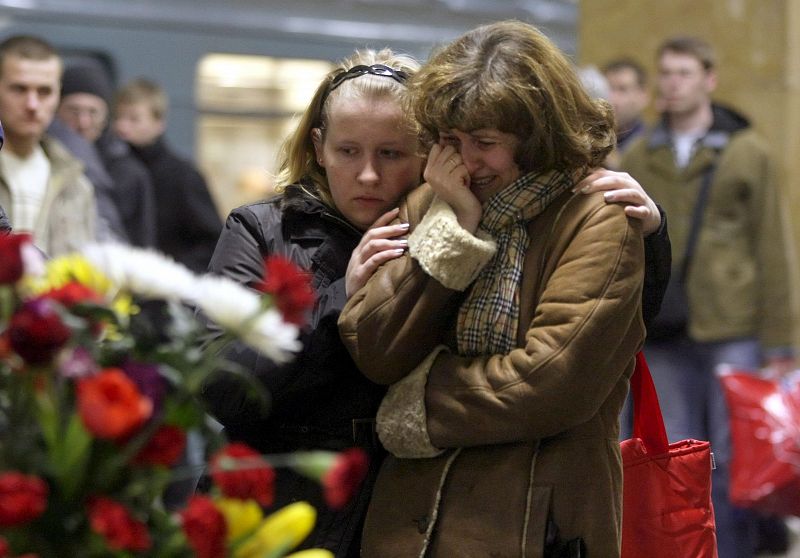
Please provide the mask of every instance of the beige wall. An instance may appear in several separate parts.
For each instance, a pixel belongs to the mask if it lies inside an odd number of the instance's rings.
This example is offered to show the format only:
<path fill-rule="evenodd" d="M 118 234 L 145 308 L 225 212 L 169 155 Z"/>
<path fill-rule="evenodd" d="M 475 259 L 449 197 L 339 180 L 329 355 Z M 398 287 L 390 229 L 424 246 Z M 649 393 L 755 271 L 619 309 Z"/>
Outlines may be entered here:
<path fill-rule="evenodd" d="M 717 99 L 733 105 L 750 117 L 774 148 L 783 179 L 782 192 L 790 218 L 790 225 L 795 245 L 800 237 L 800 122 L 800 0 L 580 0 L 578 46 L 578 63 L 601 65 L 609 59 L 623 55 L 638 59 L 653 75 L 655 49 L 664 38 L 676 34 L 690 34 L 703 36 L 715 46 L 719 62 Z M 793 284 L 797 287 L 800 269 L 795 262 Z"/>

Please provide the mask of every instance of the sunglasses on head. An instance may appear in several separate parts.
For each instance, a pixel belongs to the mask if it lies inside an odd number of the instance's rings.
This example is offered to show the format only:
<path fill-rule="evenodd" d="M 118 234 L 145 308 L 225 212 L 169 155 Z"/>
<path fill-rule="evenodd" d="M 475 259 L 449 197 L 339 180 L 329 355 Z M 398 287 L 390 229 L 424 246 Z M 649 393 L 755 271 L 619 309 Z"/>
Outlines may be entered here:
<path fill-rule="evenodd" d="M 344 72 L 337 74 L 332 80 L 328 89 L 328 93 L 332 92 L 344 82 L 366 74 L 379 76 L 388 77 L 404 85 L 408 78 L 408 74 L 401 70 L 396 70 L 388 66 L 381 64 L 374 64 L 369 66 L 365 65 L 357 65 Z"/>

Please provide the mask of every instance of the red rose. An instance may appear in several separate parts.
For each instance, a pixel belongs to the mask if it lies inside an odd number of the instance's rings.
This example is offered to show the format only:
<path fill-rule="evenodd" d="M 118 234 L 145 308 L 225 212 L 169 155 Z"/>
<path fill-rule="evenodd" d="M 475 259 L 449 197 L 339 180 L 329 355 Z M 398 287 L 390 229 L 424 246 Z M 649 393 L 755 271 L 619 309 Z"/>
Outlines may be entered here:
<path fill-rule="evenodd" d="M 305 312 L 313 306 L 315 299 L 315 295 L 310 285 L 309 275 L 290 260 L 281 256 L 271 256 L 264 261 L 264 281 L 255 287 L 261 291 L 272 295 L 278 308 L 282 314 L 285 321 L 299 325 L 305 324 Z"/>
<path fill-rule="evenodd" d="M 43 364 L 49 362 L 57 352 L 70 339 L 70 330 L 65 326 L 55 308 L 55 304 L 47 298 L 39 297 L 25 303 L 12 315 L 8 329 L 8 336 L 11 347 L 29 364 Z"/>
<path fill-rule="evenodd" d="M 243 443 L 233 443 L 228 445 L 215 455 L 211 461 L 211 472 L 214 482 L 222 491 L 226 497 L 242 499 L 253 499 L 266 508 L 272 504 L 274 497 L 274 487 L 275 473 L 271 466 L 255 451 Z"/>
<path fill-rule="evenodd" d="M 225 543 L 227 528 L 224 517 L 220 511 L 215 507 L 212 500 L 208 496 L 196 495 L 191 497 L 186 507 L 180 514 L 182 521 L 182 527 L 191 547 L 195 552 L 198 558 L 224 558 L 226 554 Z"/>
<path fill-rule="evenodd" d="M 78 380 L 76 396 L 79 415 L 88 431 L 98 438 L 117 440 L 126 438 L 139 429 L 152 413 L 152 402 L 141 394 L 134 383 L 119 369 L 109 368 L 94 376 Z"/>
<path fill-rule="evenodd" d="M 340 453 L 330 470 L 321 478 L 326 502 L 330 508 L 342 508 L 356 492 L 367 473 L 369 464 L 367 454 L 361 448 L 351 448 Z"/>
<path fill-rule="evenodd" d="M 186 446 L 186 435 L 184 431 L 177 427 L 172 425 L 162 425 L 139 453 L 135 456 L 134 461 L 139 464 L 160 465 L 168 467 L 176 463 L 181 456 Z"/>
<path fill-rule="evenodd" d="M 36 519 L 43 513 L 47 506 L 48 486 L 41 478 L 32 475 L 28 476 L 16 471 L 10 471 L 0 474 L 0 527 L 19 525 Z"/>
<path fill-rule="evenodd" d="M 151 545 L 150 537 L 145 524 L 133 517 L 123 505 L 109 498 L 103 497 L 94 497 L 88 501 L 88 512 L 89 522 L 92 530 L 103 537 L 111 550 L 122 550 L 141 551 L 149 549 Z"/>
<path fill-rule="evenodd" d="M 0 284 L 12 284 L 18 281 L 24 273 L 24 264 L 22 256 L 22 245 L 31 241 L 31 236 L 28 234 L 9 234 L 7 235 L 0 235 L 0 263 Z"/>
<path fill-rule="evenodd" d="M 69 308 L 77 304 L 89 302 L 94 303 L 99 303 L 103 302 L 103 297 L 89 287 L 77 282 L 70 282 L 58 288 L 47 291 L 43 296 L 57 301 L 64 306 Z"/>

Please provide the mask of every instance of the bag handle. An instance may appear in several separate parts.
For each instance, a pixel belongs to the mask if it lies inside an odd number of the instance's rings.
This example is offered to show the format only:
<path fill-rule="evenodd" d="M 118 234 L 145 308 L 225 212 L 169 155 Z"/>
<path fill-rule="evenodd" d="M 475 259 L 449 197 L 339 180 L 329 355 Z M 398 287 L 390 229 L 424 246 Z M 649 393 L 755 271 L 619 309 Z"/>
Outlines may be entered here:
<path fill-rule="evenodd" d="M 643 441 L 646 451 L 650 454 L 656 455 L 668 452 L 669 444 L 656 390 L 643 352 L 639 351 L 636 356 L 636 364 L 634 372 L 631 378 L 631 392 L 634 408 L 633 435 Z"/>

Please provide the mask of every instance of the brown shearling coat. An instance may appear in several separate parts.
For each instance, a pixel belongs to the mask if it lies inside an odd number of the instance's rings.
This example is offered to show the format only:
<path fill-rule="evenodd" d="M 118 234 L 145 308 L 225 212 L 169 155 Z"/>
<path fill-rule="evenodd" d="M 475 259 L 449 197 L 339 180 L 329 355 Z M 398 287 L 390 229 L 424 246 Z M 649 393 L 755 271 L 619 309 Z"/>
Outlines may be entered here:
<path fill-rule="evenodd" d="M 466 288 L 487 261 L 473 245 L 478 240 L 448 221 L 424 242 L 418 242 L 417 225 L 433 201 L 430 189 L 426 185 L 411 194 L 401 209 L 401 218 L 411 223 L 410 254 L 384 264 L 346 306 L 339 321 L 342 338 L 362 371 L 372 380 L 392 386 L 378 416 L 379 432 L 386 447 L 403 458 L 390 456 L 383 465 L 363 532 L 363 557 L 542 557 L 548 515 L 559 527 L 562 539 L 583 537 L 589 557 L 614 558 L 620 553 L 622 474 L 618 440 L 618 416 L 627 392 L 635 354 L 645 339 L 640 307 L 643 275 L 643 241 L 637 222 L 626 218 L 621 206 L 606 204 L 602 195 L 563 194 L 528 224 L 530 242 L 523 271 L 517 348 L 508 354 L 466 358 L 455 355 L 455 312 Z M 434 355 L 439 345 L 450 347 Z"/>

